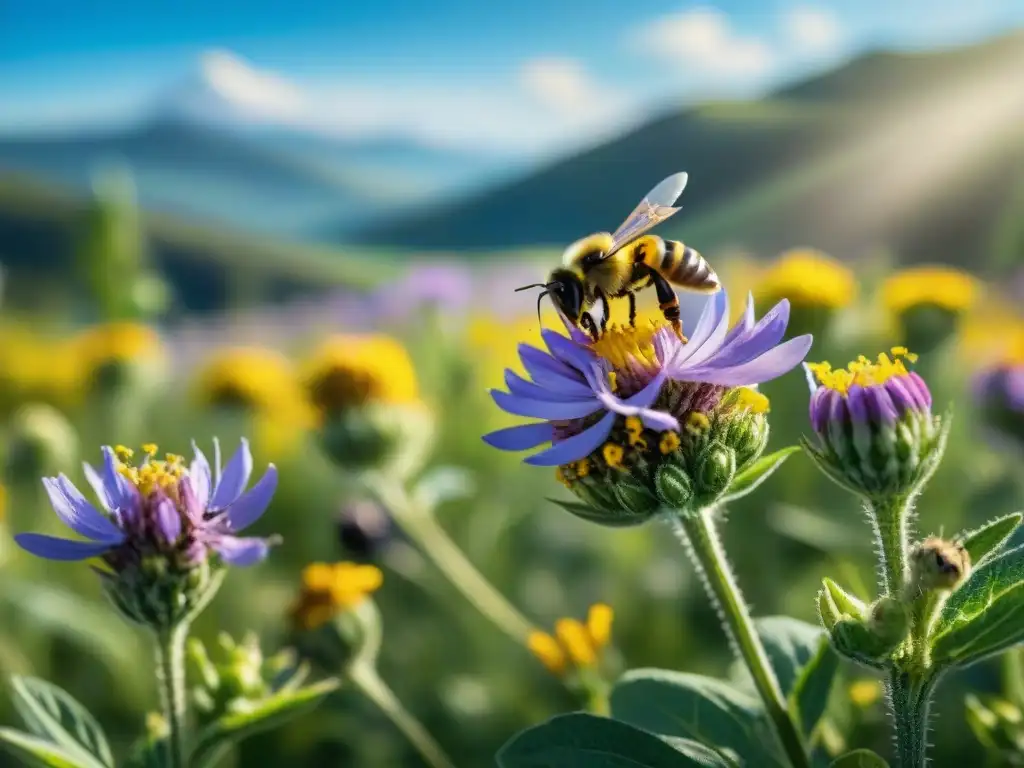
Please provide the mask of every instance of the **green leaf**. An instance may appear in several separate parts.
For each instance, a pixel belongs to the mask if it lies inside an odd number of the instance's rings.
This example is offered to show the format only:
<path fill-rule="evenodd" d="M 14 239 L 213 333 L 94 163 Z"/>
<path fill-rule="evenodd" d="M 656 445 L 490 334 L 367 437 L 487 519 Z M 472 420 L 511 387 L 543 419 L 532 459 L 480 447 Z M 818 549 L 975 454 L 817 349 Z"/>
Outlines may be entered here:
<path fill-rule="evenodd" d="M 92 768 L 99 764 L 94 761 L 85 761 L 74 755 L 68 753 L 52 743 L 13 729 L 5 728 L 0 728 L 0 748 L 6 751 L 26 765 L 41 768 Z"/>
<path fill-rule="evenodd" d="M 250 711 L 225 715 L 210 724 L 199 733 L 188 765 L 197 768 L 214 765 L 232 745 L 253 734 L 273 728 L 316 707 L 329 694 L 338 688 L 339 682 L 333 678 L 313 685 L 276 694 L 254 704 Z"/>
<path fill-rule="evenodd" d="M 731 762 L 711 748 L 687 739 L 665 739 L 616 720 L 579 713 L 558 716 L 517 734 L 500 749 L 496 757 L 498 765 L 504 768 L 730 768 Z"/>
<path fill-rule="evenodd" d="M 936 664 L 966 666 L 1024 641 L 1024 544 L 984 562 L 972 572 L 966 581 L 952 593 L 942 607 L 932 633 L 932 657 Z"/>
<path fill-rule="evenodd" d="M 769 759 L 764 745 L 774 745 L 762 707 L 756 699 L 717 679 L 693 674 L 655 669 L 640 669 L 627 672 L 615 686 L 611 695 L 611 711 L 616 719 L 659 735 L 689 739 L 721 749 L 730 749 L 746 761 L 761 765 L 778 761 L 773 754 Z"/>
<path fill-rule="evenodd" d="M 745 496 L 753 491 L 777 470 L 789 456 L 801 450 L 800 446 L 790 446 L 762 457 L 740 473 L 736 474 L 721 501 L 726 503 Z"/>
<path fill-rule="evenodd" d="M 857 749 L 841 756 L 830 764 L 830 768 L 889 768 L 889 764 L 884 759 L 874 752 L 868 749 Z"/>
<path fill-rule="evenodd" d="M 112 768 L 114 764 L 110 748 L 101 726 L 87 709 L 61 688 L 49 682 L 34 677 L 14 676 L 11 680 L 13 703 L 31 733 L 52 742 L 70 754 L 90 759 L 94 763 Z"/>
<path fill-rule="evenodd" d="M 976 566 L 980 564 L 985 557 L 997 551 L 1000 546 L 1009 538 L 1024 519 L 1024 513 L 1017 512 L 992 520 L 976 530 L 964 533 L 959 537 L 971 558 L 971 563 Z"/>
<path fill-rule="evenodd" d="M 548 501 L 557 505 L 566 511 L 584 520 L 610 527 L 630 527 L 639 525 L 650 520 L 648 516 L 634 516 L 622 509 L 613 511 L 603 510 L 581 503 L 548 498 Z"/>
<path fill-rule="evenodd" d="M 810 737 L 823 715 L 839 668 L 839 657 L 821 628 L 789 617 L 780 616 L 757 619 L 754 623 L 787 700 L 790 713 L 806 737 Z"/>

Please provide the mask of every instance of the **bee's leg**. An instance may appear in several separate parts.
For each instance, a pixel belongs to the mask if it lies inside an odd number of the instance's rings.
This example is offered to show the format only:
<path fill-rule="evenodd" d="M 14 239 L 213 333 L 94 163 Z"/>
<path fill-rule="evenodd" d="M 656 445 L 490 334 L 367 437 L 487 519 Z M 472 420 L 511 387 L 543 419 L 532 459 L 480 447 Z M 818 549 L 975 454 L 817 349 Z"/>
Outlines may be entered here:
<path fill-rule="evenodd" d="M 607 327 L 609 321 L 611 309 L 607 295 L 602 290 L 597 289 L 596 294 L 597 302 L 601 305 L 602 314 L 600 322 L 600 333 L 603 334 Z"/>
<path fill-rule="evenodd" d="M 637 314 L 636 299 L 635 293 L 631 291 L 627 293 L 629 304 L 629 321 L 630 327 L 636 327 L 636 318 Z"/>
<path fill-rule="evenodd" d="M 599 339 L 600 334 L 598 329 L 592 318 L 589 314 L 585 313 L 580 317 L 580 325 L 584 331 L 588 333 L 595 342 Z"/>
<path fill-rule="evenodd" d="M 664 316 L 669 322 L 679 337 L 683 339 L 680 315 L 680 308 L 678 298 L 671 284 L 656 270 L 651 270 L 651 281 L 655 288 L 660 308 Z"/>

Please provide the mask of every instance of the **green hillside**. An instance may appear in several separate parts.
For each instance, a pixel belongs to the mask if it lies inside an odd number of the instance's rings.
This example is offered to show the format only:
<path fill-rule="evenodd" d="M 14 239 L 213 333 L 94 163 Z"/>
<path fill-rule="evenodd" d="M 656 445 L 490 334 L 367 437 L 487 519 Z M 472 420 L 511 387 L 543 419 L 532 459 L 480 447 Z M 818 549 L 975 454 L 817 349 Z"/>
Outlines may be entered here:
<path fill-rule="evenodd" d="M 768 252 L 798 244 L 816 246 L 848 257 L 880 244 L 896 248 L 904 260 L 972 261 L 995 256 L 996 241 L 1005 242 L 1007 223 L 1019 219 L 1020 184 L 1024 176 L 1024 93 L 1019 77 L 1024 68 L 1024 33 L 1015 33 L 971 48 L 914 54 L 873 53 L 756 102 L 708 104 L 669 113 L 620 138 L 559 161 L 530 176 L 474 197 L 420 212 L 417 216 L 362 233 L 361 242 L 430 248 L 497 248 L 540 243 L 564 243 L 593 230 L 615 228 L 644 192 L 669 173 L 685 169 L 691 176 L 681 212 L 663 230 L 705 251 L 732 245 Z"/>
<path fill-rule="evenodd" d="M 144 224 L 151 258 L 171 283 L 177 310 L 185 312 L 217 310 L 238 299 L 238 292 L 243 290 L 247 301 L 259 298 L 272 301 L 339 287 L 366 287 L 389 276 L 395 268 L 393 257 L 385 251 L 354 255 L 347 251 L 278 242 L 268 238 L 239 234 L 169 216 L 146 214 Z M 74 250 L 87 207 L 82 199 L 20 177 L 0 176 L 0 261 L 5 271 L 5 293 L 8 303 L 31 304 L 37 295 L 56 289 L 76 290 Z"/>

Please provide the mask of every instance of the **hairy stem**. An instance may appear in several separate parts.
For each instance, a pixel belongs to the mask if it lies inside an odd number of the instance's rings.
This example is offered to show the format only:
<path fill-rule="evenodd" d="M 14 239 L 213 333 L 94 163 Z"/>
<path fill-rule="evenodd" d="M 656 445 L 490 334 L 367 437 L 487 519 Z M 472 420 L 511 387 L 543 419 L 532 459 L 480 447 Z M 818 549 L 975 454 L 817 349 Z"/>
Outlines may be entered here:
<path fill-rule="evenodd" d="M 406 710 L 394 693 L 380 677 L 375 669 L 367 664 L 357 664 L 349 669 L 348 676 L 352 683 L 386 715 L 422 757 L 425 763 L 433 768 L 454 768 L 454 764 L 437 743 L 423 725 Z"/>
<path fill-rule="evenodd" d="M 882 593 L 887 596 L 898 597 L 906 581 L 909 526 L 911 499 L 904 497 L 896 497 L 889 499 L 871 501 L 869 509 L 869 516 L 877 539 L 880 561 L 880 576 Z"/>
<path fill-rule="evenodd" d="M 756 632 L 748 609 L 742 598 L 716 529 L 713 518 L 714 509 L 705 509 L 695 514 L 670 517 L 671 525 L 688 549 L 712 601 L 716 606 L 729 639 L 750 673 L 780 743 L 793 768 L 807 768 L 810 764 L 804 742 L 788 712 L 785 698 L 760 638 Z"/>
<path fill-rule="evenodd" d="M 186 749 L 187 709 L 184 653 L 186 640 L 189 632 L 189 624 L 184 621 L 171 628 L 157 632 L 155 639 L 156 675 L 164 718 L 167 724 L 168 732 L 165 751 L 167 768 L 186 768 Z"/>
<path fill-rule="evenodd" d="M 524 644 L 534 627 L 477 569 L 438 523 L 431 511 L 417 507 L 404 488 L 386 481 L 371 484 L 372 488 L 388 509 L 399 526 L 420 548 L 423 553 L 478 611 L 519 644 Z"/>
<path fill-rule="evenodd" d="M 887 682 L 887 693 L 893 712 L 894 731 L 898 764 L 899 768 L 922 768 L 926 767 L 927 734 L 932 692 L 937 681 L 935 678 L 920 679 L 894 669 L 889 674 Z"/>

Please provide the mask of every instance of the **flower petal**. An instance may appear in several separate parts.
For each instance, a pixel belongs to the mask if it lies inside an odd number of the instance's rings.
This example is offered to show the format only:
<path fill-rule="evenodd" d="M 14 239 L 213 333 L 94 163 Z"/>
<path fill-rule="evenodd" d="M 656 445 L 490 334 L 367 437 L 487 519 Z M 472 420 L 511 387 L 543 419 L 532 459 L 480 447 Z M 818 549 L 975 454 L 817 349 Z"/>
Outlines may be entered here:
<path fill-rule="evenodd" d="M 551 353 L 558 359 L 574 368 L 582 369 L 595 359 L 594 353 L 580 344 L 572 341 L 557 332 L 545 329 L 541 331 L 542 337 Z"/>
<path fill-rule="evenodd" d="M 727 298 L 725 290 L 716 293 L 706 303 L 695 328 L 687 342 L 681 346 L 680 352 L 672 362 L 677 365 L 683 363 L 699 349 L 702 344 L 707 340 L 720 323 L 722 317 L 727 315 Z"/>
<path fill-rule="evenodd" d="M 753 292 L 748 292 L 747 300 L 744 312 L 740 320 L 729 332 L 723 342 L 723 347 L 727 346 L 741 336 L 754 328 L 756 319 Z"/>
<path fill-rule="evenodd" d="M 728 302 L 727 297 L 722 302 L 722 310 L 717 323 L 705 340 L 689 351 L 686 360 L 686 366 L 694 366 L 703 364 L 711 359 L 721 350 L 723 342 L 729 330 Z M 693 344 L 692 340 L 683 347 L 689 347 Z M 725 292 L 721 290 L 720 294 L 725 297 Z"/>
<path fill-rule="evenodd" d="M 574 393 L 567 393 L 559 386 L 547 388 L 528 381 L 518 376 L 513 370 L 505 369 L 505 383 L 510 393 L 518 396 L 536 399 L 564 402 L 580 401 L 585 398 L 592 398 L 592 392 L 587 387 L 579 387 L 583 391 L 578 394 Z"/>
<path fill-rule="evenodd" d="M 205 510 L 209 503 L 212 481 L 210 464 L 204 454 L 193 440 L 192 445 L 194 456 L 189 469 L 189 477 L 196 502 Z"/>
<path fill-rule="evenodd" d="M 594 397 L 586 401 L 556 402 L 517 396 L 497 390 L 491 390 L 491 396 L 502 409 L 509 413 L 526 417 L 556 420 L 564 420 L 584 417 L 600 409 L 600 405 Z"/>
<path fill-rule="evenodd" d="M 170 499 L 165 496 L 156 500 L 153 507 L 155 532 L 166 544 L 173 544 L 180 538 L 182 531 L 182 521 L 175 505 Z"/>
<path fill-rule="evenodd" d="M 586 457 L 600 446 L 607 439 L 616 418 L 616 414 L 608 412 L 598 423 L 578 434 L 556 443 L 551 447 L 524 460 L 528 464 L 536 466 L 557 466 Z"/>
<path fill-rule="evenodd" d="M 51 560 L 68 561 L 84 560 L 101 555 L 112 548 L 110 544 L 103 542 L 91 542 L 71 540 L 35 533 L 17 534 L 14 538 L 19 547 L 36 556 Z"/>
<path fill-rule="evenodd" d="M 270 503 L 277 488 L 278 482 L 278 472 L 275 465 L 269 464 L 266 471 L 260 480 L 248 491 L 231 504 L 226 511 L 226 519 L 232 531 L 240 531 L 252 524 L 263 515 Z"/>
<path fill-rule="evenodd" d="M 520 344 L 518 348 L 519 355 L 524 367 L 534 382 L 541 386 L 563 389 L 567 392 L 583 394 L 590 391 L 582 382 L 582 378 L 577 370 L 570 367 L 543 351 L 526 344 Z"/>
<path fill-rule="evenodd" d="M 250 566 L 263 561 L 269 553 L 271 542 L 264 538 L 225 536 L 221 536 L 210 542 L 210 546 L 221 558 L 227 565 L 238 566 Z"/>
<path fill-rule="evenodd" d="M 769 350 L 781 342 L 787 328 L 790 314 L 790 304 L 787 299 L 776 304 L 756 325 L 743 335 L 735 337 L 731 343 L 724 343 L 714 361 L 715 365 L 721 367 L 733 366 L 745 363 Z"/>
<path fill-rule="evenodd" d="M 63 523 L 78 534 L 106 544 L 118 543 L 124 539 L 124 533 L 108 518 L 101 513 L 90 503 L 84 497 L 63 474 L 56 478 L 43 478 L 43 484 L 54 510 Z"/>
<path fill-rule="evenodd" d="M 738 366 L 721 369 L 708 365 L 684 371 L 684 380 L 713 384 L 731 387 L 758 384 L 772 380 L 791 370 L 801 363 L 808 353 L 813 342 L 813 337 L 809 334 L 792 339 L 748 362 Z"/>
<path fill-rule="evenodd" d="M 253 462 L 247 439 L 241 438 L 239 447 L 225 468 L 214 489 L 211 501 L 209 505 L 211 509 L 219 510 L 227 507 L 239 497 L 247 484 L 252 471 Z"/>
<path fill-rule="evenodd" d="M 549 422 L 519 425 L 495 431 L 483 436 L 483 440 L 490 446 L 507 451 L 516 451 L 527 450 L 552 441 L 554 433 L 553 427 Z"/>
<path fill-rule="evenodd" d="M 108 511 L 114 510 L 116 506 L 102 476 L 96 469 L 86 462 L 83 462 L 83 470 L 87 481 L 103 507 Z"/>
<path fill-rule="evenodd" d="M 113 449 L 108 446 L 103 446 L 102 451 L 104 462 L 102 478 L 107 489 L 107 496 L 114 509 L 125 509 L 135 502 L 136 490 L 129 480 L 118 471 L 119 463 Z"/>

